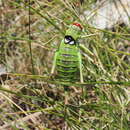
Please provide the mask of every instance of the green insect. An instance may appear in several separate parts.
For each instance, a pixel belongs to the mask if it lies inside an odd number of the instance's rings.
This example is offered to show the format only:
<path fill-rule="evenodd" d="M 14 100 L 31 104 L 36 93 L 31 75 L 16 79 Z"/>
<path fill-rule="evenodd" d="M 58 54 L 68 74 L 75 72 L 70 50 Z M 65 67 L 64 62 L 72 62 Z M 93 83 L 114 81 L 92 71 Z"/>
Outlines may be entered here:
<path fill-rule="evenodd" d="M 58 50 L 55 53 L 53 64 L 52 71 L 51 69 L 51 74 L 54 74 L 55 69 L 57 72 L 58 79 L 62 80 L 63 81 L 72 81 L 76 78 L 79 73 L 80 77 L 80 82 L 83 83 L 83 79 L 82 66 L 82 62 L 81 55 L 79 47 L 78 39 L 80 38 L 82 32 L 82 28 L 80 24 L 78 23 L 73 23 L 73 24 L 69 26 L 68 30 L 66 31 L 64 39 L 62 40 Z"/>

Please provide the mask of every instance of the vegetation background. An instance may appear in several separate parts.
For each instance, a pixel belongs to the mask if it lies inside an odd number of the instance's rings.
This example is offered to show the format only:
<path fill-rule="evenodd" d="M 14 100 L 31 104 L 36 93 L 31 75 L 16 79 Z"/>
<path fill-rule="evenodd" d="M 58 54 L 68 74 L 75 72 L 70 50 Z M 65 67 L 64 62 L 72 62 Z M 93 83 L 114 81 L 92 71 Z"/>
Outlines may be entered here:
<path fill-rule="evenodd" d="M 62 130 L 60 129 L 67 130 L 130 130 L 130 82 L 129 80 L 130 76 L 130 44 L 129 13 L 127 13 L 128 6 L 120 6 L 124 8 L 127 15 L 127 24 L 118 19 L 112 24 L 109 26 L 103 26 L 103 28 L 98 27 L 90 21 L 96 21 L 104 19 L 93 17 L 92 13 L 96 14 L 101 7 L 103 7 L 100 0 L 43 0 L 0 0 L 0 80 L 0 130 Z M 52 64 L 54 52 L 57 50 L 60 43 L 68 26 L 75 21 L 77 21 L 81 23 L 84 29 L 80 43 L 84 45 L 88 49 L 81 48 L 84 68 L 83 68 L 85 84 L 76 83 L 74 84 L 70 83 L 68 92 L 64 90 L 63 83 L 55 80 L 51 80 L 48 78 Z M 65 104 L 66 97 L 69 103 Z M 108 0 L 104 0 L 103 2 L 108 2 Z M 100 2 L 100 6 L 96 5 Z M 81 92 L 83 88 L 83 93 Z"/>

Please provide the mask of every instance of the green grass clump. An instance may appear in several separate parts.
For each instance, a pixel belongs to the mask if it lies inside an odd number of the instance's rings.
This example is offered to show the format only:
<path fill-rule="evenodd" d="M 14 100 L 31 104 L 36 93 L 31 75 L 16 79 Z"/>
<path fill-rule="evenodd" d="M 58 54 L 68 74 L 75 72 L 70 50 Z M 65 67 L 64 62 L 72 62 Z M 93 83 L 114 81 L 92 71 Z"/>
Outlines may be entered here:
<path fill-rule="evenodd" d="M 129 82 L 130 74 L 130 54 L 129 49 L 130 45 L 129 30 L 125 27 L 116 26 L 115 32 L 108 30 L 103 30 L 95 28 L 91 25 L 89 25 L 83 13 L 86 10 L 90 10 L 92 6 L 96 1 L 90 0 L 81 5 L 78 0 L 65 1 L 59 0 L 48 0 L 44 1 L 38 0 L 30 0 L 31 4 L 29 6 L 28 1 L 18 0 L 13 1 L 9 0 L 4 1 L 0 0 L 1 5 L 0 10 L 2 10 L 0 31 L 0 42 L 3 46 L 0 46 L 0 64 L 4 65 L 9 73 L 7 74 L 1 75 L 0 96 L 0 129 L 22 129 L 29 130 L 33 129 L 46 130 L 54 129 L 55 130 L 65 129 L 70 130 L 76 130 L 80 129 L 85 130 L 129 130 L 130 124 L 130 80 Z M 84 83 L 67 83 L 69 90 L 65 92 L 64 87 L 65 83 L 55 80 L 56 79 L 50 80 L 49 76 L 54 53 L 58 47 L 68 26 L 75 21 L 77 21 L 81 23 L 84 29 L 80 42 L 84 68 Z M 29 20 L 29 7 L 30 7 L 30 23 Z M 29 24 L 31 29 L 29 36 Z M 82 46 L 83 44 L 87 49 Z"/>

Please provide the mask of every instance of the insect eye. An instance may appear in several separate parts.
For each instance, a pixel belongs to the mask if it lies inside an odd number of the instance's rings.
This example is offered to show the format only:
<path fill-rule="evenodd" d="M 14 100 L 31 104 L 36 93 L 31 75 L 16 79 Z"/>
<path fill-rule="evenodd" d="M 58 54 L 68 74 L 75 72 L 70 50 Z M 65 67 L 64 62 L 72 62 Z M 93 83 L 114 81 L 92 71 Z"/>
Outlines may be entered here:
<path fill-rule="evenodd" d="M 69 43 L 70 40 L 65 38 L 64 41 L 65 43 Z"/>
<path fill-rule="evenodd" d="M 75 44 L 75 40 L 70 36 L 66 35 L 68 36 L 65 36 L 64 41 L 66 44 L 70 44 L 71 45 Z"/>
<path fill-rule="evenodd" d="M 75 41 L 70 41 L 69 44 L 71 45 L 75 44 Z"/>
<path fill-rule="evenodd" d="M 70 36 L 65 36 L 64 41 L 65 43 L 69 43 L 72 39 L 72 37 Z"/>

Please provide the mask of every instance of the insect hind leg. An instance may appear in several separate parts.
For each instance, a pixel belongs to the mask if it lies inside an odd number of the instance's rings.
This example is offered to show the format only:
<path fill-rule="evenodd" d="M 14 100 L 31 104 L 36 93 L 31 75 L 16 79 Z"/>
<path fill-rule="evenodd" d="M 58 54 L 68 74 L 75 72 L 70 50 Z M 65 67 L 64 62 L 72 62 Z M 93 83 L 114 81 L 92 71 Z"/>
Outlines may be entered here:
<path fill-rule="evenodd" d="M 56 66 L 56 62 L 58 53 L 57 51 L 54 56 L 53 65 L 51 71 L 51 75 L 54 74 Z"/>

